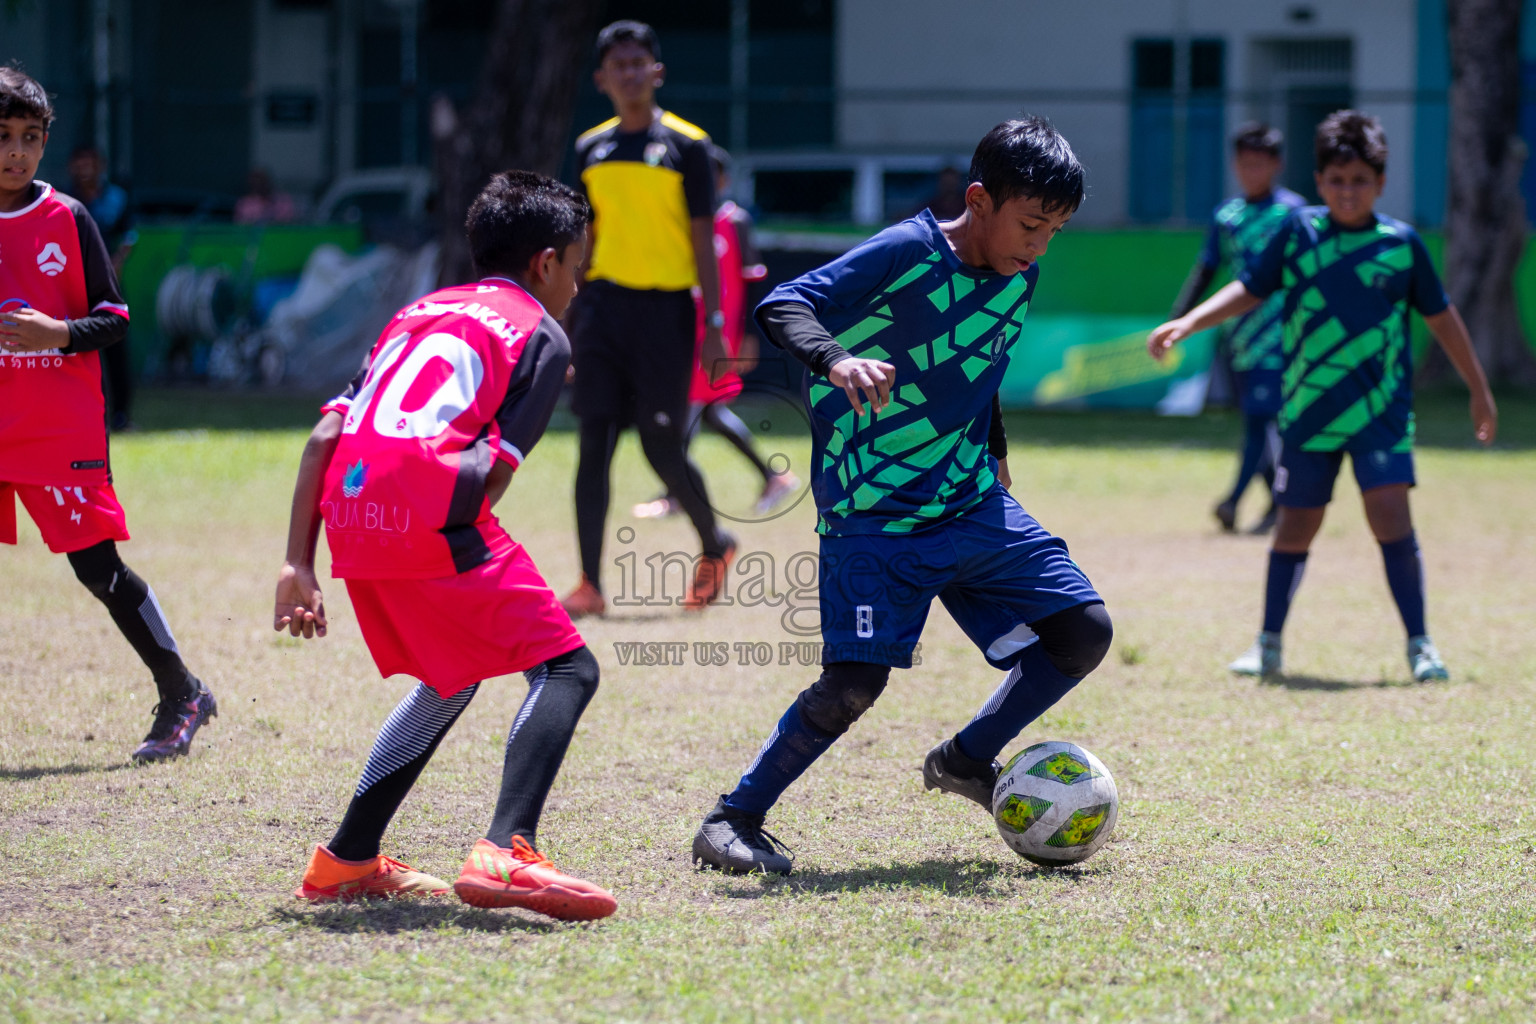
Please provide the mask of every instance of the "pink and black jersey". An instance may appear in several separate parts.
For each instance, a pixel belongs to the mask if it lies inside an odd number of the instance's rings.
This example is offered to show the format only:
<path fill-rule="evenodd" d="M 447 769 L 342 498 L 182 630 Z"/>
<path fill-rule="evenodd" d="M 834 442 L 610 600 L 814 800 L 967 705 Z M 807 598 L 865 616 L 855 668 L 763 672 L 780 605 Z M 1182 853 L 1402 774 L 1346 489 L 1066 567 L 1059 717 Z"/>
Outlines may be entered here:
<path fill-rule="evenodd" d="M 511 281 L 494 278 L 439 290 L 400 311 L 388 325 L 348 389 L 323 407 L 344 415 L 343 432 L 327 471 L 320 502 L 335 576 L 345 578 L 435 578 L 466 572 L 511 549 L 513 543 L 490 510 L 485 484 L 497 458 L 517 468 L 547 428 L 570 361 L 570 344 L 560 327 L 529 294 Z"/>
<path fill-rule="evenodd" d="M 126 330 L 128 315 L 100 231 L 82 204 L 42 182 L 33 182 L 34 201 L 13 213 L 0 213 L 0 314 L 26 306 L 70 323 L 70 343 L 62 349 L 0 355 L 0 482 L 57 486 L 97 486 L 109 482 L 105 406 L 98 349 L 121 340 Z"/>

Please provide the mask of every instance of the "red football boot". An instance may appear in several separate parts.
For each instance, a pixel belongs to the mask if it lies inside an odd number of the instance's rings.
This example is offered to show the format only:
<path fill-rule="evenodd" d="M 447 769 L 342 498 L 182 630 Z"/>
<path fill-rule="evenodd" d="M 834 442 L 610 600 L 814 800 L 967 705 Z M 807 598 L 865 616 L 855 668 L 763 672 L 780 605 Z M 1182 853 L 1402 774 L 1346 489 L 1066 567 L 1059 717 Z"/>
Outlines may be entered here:
<path fill-rule="evenodd" d="M 464 903 L 481 908 L 521 907 L 561 920 L 576 921 L 599 919 L 611 915 L 617 907 L 616 899 L 605 890 L 593 884 L 558 871 L 549 860 L 532 848 L 522 836 L 513 836 L 511 848 L 501 848 L 483 837 L 475 844 L 454 886 L 455 891 Z"/>

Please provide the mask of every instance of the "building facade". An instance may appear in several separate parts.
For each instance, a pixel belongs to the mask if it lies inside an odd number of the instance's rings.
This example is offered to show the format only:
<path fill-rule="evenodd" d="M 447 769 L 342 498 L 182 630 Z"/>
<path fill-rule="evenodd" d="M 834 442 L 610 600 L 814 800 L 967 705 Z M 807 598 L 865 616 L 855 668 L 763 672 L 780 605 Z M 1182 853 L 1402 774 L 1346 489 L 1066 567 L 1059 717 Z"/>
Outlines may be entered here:
<path fill-rule="evenodd" d="M 1444 0 L 1092 0 L 1071 4 L 1013 0 L 609 0 L 604 18 L 637 17 L 657 25 L 669 71 L 665 104 L 706 128 L 738 157 L 737 192 L 769 219 L 878 223 L 919 203 L 940 166 L 964 163 L 977 138 L 996 121 L 1026 111 L 1047 115 L 1065 132 L 1089 170 L 1091 192 L 1076 222 L 1107 226 L 1199 223 L 1232 187 L 1225 141 L 1239 122 L 1262 118 L 1288 133 L 1287 185 L 1310 189 L 1310 129 L 1328 110 L 1357 105 L 1383 118 L 1394 152 L 1383 207 L 1432 227 L 1444 208 L 1447 61 Z M 107 152 L 113 176 L 130 183 L 148 215 L 225 211 L 257 166 L 310 209 L 326 186 L 354 170 L 431 165 L 426 107 L 437 92 L 463 102 L 474 88 L 494 0 L 20 0 L 0 11 L 7 52 L 56 93 L 59 118 L 43 173 L 59 181 L 70 148 L 88 142 Z M 606 117 L 607 104 L 592 88 L 587 66 L 572 133 Z M 1536 0 L 1521 49 L 1536 84 Z M 1536 136 L 1536 105 L 1527 103 L 1529 134 Z"/>

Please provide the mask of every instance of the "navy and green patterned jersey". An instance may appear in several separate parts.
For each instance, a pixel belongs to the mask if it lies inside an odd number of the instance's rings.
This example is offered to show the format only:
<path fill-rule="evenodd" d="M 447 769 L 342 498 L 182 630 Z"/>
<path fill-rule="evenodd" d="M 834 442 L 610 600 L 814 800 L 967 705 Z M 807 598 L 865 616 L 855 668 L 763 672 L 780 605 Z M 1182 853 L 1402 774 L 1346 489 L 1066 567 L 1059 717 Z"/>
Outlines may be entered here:
<path fill-rule="evenodd" d="M 1239 279 L 1250 293 L 1263 299 L 1283 290 L 1283 404 L 1277 420 L 1285 444 L 1307 451 L 1411 451 L 1414 428 L 1412 409 L 1412 360 L 1408 316 L 1410 308 L 1427 317 L 1443 312 L 1450 304 L 1421 239 L 1410 225 L 1378 213 L 1361 229 L 1344 229 L 1335 224 L 1324 206 L 1296 210 Z"/>
<path fill-rule="evenodd" d="M 844 392 L 821 377 L 807 375 L 805 394 L 814 436 L 812 488 L 820 515 L 819 533 L 835 535 L 905 533 L 942 523 L 980 502 L 997 483 L 996 461 L 987 451 L 991 409 L 1034 288 L 1038 267 L 1007 276 L 964 265 L 948 243 L 931 213 L 925 212 L 884 230 L 831 263 L 776 288 L 763 302 L 797 302 L 810 306 L 818 320 L 850 355 L 892 363 L 896 385 L 886 410 L 857 418 Z"/>
<path fill-rule="evenodd" d="M 1261 253 L 1289 215 L 1306 204 L 1303 197 L 1284 188 L 1277 188 L 1255 201 L 1240 195 L 1227 200 L 1215 211 L 1200 258 L 1201 264 L 1212 270 L 1224 269 L 1236 280 L 1250 261 Z M 1278 293 L 1250 312 L 1223 325 L 1223 332 L 1228 342 L 1233 369 L 1240 371 L 1259 370 L 1279 370 L 1282 362 L 1280 313 L 1283 296 Z"/>

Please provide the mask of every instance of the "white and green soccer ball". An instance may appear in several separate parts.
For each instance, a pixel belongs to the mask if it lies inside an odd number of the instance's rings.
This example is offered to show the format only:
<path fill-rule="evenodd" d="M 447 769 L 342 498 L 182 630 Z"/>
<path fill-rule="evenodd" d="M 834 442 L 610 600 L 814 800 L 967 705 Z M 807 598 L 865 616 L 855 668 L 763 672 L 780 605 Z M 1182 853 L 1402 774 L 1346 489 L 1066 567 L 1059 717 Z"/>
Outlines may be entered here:
<path fill-rule="evenodd" d="M 1014 852 L 1039 865 L 1058 866 L 1080 862 L 1094 854 L 1108 841 L 1117 820 L 1118 797 L 1114 779 L 1101 761 L 1087 750 L 1069 742 L 1051 741 L 1034 744 L 1015 755 L 1001 771 L 993 792 L 992 809 L 1002 838 Z"/>

